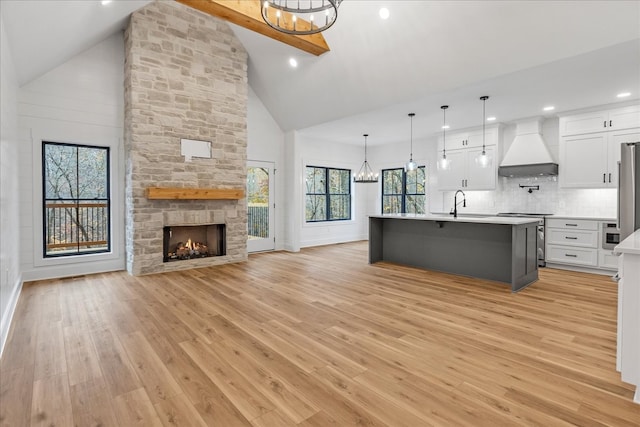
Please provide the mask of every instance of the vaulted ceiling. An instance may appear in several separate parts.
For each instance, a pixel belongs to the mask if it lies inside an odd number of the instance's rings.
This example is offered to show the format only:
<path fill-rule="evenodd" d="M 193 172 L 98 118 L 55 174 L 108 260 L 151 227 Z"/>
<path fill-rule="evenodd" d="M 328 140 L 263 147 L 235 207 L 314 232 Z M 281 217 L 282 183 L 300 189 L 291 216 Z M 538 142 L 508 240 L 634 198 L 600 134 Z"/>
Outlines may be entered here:
<path fill-rule="evenodd" d="M 415 112 L 414 137 L 419 138 L 439 131 L 442 119 L 440 105 L 449 103 L 448 118 L 453 129 L 482 124 L 481 95 L 490 95 L 486 111 L 504 122 L 543 114 L 542 107 L 548 104 L 556 105 L 556 112 L 617 102 L 616 94 L 622 91 L 632 92 L 631 99 L 640 99 L 640 1 L 459 1 L 345 0 L 340 7 L 337 23 L 323 34 L 332 51 L 317 57 L 235 25 L 230 25 L 249 53 L 249 83 L 284 131 L 297 129 L 308 136 L 346 143 L 361 143 L 361 133 L 370 132 L 370 144 L 407 140 L 408 134 L 407 112 Z M 24 84 L 122 28 L 129 13 L 149 2 L 145 0 L 115 1 L 104 7 L 97 1 L 25 1 L 1 0 L 0 5 L 20 84 Z M 383 6 L 391 10 L 389 19 L 381 20 L 377 11 Z M 294 70 L 287 61 L 294 56 L 300 64 Z"/>

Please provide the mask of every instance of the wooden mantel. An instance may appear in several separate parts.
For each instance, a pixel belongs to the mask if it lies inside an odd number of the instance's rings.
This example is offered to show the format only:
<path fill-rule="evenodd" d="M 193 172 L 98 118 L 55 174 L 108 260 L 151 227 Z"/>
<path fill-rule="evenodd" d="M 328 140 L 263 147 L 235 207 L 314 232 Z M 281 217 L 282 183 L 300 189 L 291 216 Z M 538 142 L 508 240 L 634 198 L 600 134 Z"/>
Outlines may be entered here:
<path fill-rule="evenodd" d="M 244 189 L 227 189 L 205 188 L 188 188 L 166 187 L 147 187 L 147 199 L 156 200 L 238 200 L 244 198 L 245 194 Z"/>

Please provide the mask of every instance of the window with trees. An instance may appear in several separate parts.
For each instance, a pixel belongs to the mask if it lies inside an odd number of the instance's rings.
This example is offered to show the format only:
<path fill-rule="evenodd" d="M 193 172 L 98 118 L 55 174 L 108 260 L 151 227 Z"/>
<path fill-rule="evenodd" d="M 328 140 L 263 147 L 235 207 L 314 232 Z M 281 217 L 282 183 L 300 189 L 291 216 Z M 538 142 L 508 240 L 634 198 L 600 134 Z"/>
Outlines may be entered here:
<path fill-rule="evenodd" d="M 351 170 L 321 167 L 306 166 L 306 191 L 305 214 L 306 222 L 313 222 L 347 220 L 351 220 Z"/>
<path fill-rule="evenodd" d="M 50 142 L 43 142 L 42 156 L 43 180 L 43 224 L 44 242 L 43 253 L 45 257 L 69 256 L 82 254 L 106 252 L 110 251 L 111 243 L 110 233 L 109 148 Z"/>
<path fill-rule="evenodd" d="M 382 171 L 382 214 L 405 213 L 414 213 L 423 214 L 425 211 L 425 202 L 426 198 L 425 187 L 425 167 L 421 166 L 412 171 L 406 171 L 402 168 L 392 169 L 386 169 Z"/>

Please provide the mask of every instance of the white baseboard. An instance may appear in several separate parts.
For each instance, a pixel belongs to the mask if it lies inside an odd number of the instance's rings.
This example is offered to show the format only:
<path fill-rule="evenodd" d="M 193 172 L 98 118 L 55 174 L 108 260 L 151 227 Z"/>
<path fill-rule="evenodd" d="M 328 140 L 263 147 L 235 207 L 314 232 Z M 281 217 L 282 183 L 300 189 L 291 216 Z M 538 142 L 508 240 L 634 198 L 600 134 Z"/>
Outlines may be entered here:
<path fill-rule="evenodd" d="M 9 334 L 10 328 L 22 287 L 22 280 L 21 275 L 19 275 L 15 284 L 14 285 L 13 290 L 10 296 L 9 301 L 7 308 L 0 321 L 0 358 L 2 357 L 3 351 Z"/>
<path fill-rule="evenodd" d="M 338 238 L 334 237 L 325 238 L 321 239 L 312 239 L 301 242 L 300 247 L 302 248 L 307 247 L 320 246 L 334 244 L 353 242 L 367 240 L 369 238 L 365 235 L 361 235 L 359 236 L 347 236 Z"/>
<path fill-rule="evenodd" d="M 546 264 L 546 268 L 550 268 L 566 270 L 580 272 L 612 276 L 616 274 L 617 270 L 603 269 L 586 267 L 569 265 L 563 264 L 559 264 L 547 262 Z"/>

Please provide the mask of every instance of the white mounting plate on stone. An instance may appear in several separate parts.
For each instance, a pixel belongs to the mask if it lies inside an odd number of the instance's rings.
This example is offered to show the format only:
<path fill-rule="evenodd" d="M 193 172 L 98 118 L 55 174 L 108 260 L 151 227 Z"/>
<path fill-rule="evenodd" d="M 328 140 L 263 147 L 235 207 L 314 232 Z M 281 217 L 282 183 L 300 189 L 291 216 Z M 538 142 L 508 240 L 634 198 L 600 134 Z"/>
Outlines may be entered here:
<path fill-rule="evenodd" d="M 193 157 L 202 158 L 212 158 L 211 151 L 211 142 L 207 141 L 194 140 L 188 139 L 181 139 L 181 155 L 185 156 L 185 162 L 190 162 Z"/>

